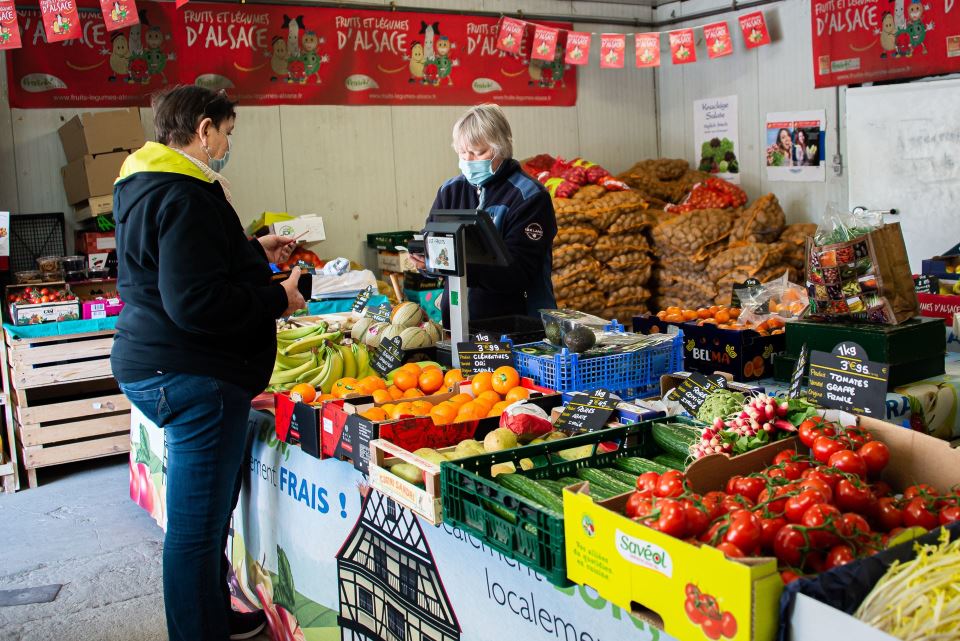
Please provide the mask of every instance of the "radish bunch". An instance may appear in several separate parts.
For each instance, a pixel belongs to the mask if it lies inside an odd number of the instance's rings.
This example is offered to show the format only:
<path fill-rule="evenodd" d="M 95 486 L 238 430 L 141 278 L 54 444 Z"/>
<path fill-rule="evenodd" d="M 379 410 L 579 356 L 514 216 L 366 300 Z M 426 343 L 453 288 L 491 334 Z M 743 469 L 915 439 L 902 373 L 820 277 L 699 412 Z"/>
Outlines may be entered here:
<path fill-rule="evenodd" d="M 725 418 L 716 417 L 711 425 L 703 429 L 700 441 L 692 446 L 691 453 L 694 458 L 700 458 L 717 452 L 730 455 L 743 453 L 773 440 L 785 437 L 796 431 L 796 426 L 787 418 L 791 410 L 789 401 L 763 395 L 756 395 L 745 403 L 741 411 Z"/>

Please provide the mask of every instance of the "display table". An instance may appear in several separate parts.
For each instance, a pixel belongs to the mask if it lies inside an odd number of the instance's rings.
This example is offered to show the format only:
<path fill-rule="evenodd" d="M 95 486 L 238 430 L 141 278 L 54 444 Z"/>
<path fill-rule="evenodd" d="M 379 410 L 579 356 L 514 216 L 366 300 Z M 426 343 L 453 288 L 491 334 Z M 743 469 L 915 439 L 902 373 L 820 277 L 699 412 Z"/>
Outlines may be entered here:
<path fill-rule="evenodd" d="M 529 569 L 489 548 L 471 536 L 445 525 L 433 526 L 364 485 L 364 477 L 349 464 L 331 459 L 321 461 L 276 440 L 272 415 L 251 412 L 252 447 L 239 504 L 234 516 L 230 548 L 233 570 L 231 581 L 237 607 L 265 607 L 275 640 L 379 639 L 490 641 L 497 639 L 536 641 L 595 641 L 669 639 L 665 634 L 606 602 L 584 587 L 555 588 Z M 164 522 L 163 433 L 133 408 L 131 462 L 136 475 L 130 491 L 162 526 Z"/>

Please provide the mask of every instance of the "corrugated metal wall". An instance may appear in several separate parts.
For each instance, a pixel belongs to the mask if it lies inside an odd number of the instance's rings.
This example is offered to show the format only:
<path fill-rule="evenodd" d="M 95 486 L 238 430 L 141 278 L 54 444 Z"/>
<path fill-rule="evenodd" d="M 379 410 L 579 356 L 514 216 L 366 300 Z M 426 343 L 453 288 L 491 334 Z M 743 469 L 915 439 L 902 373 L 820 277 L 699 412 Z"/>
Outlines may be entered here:
<path fill-rule="evenodd" d="M 228 175 L 241 218 L 246 222 L 265 210 L 297 214 L 316 213 L 324 217 L 328 241 L 317 248 L 321 255 L 364 259 L 363 241 L 368 232 L 420 227 L 440 184 L 457 172 L 456 157 L 450 147 L 450 129 L 463 107 L 391 107 L 285 106 L 240 108 Z M 625 169 L 636 160 L 657 155 L 657 130 L 654 73 L 635 69 L 602 70 L 595 63 L 580 71 L 578 106 L 570 108 L 511 108 L 507 110 L 514 132 L 515 157 L 521 158 L 541 152 L 590 158 L 616 172 Z M 0 209 L 23 213 L 70 211 L 63 195 L 60 168 L 65 162 L 56 131 L 61 124 L 82 110 L 9 110 L 4 70 L 0 95 Z M 598 25 L 576 25 L 576 16 L 582 15 L 650 19 L 650 9 L 589 2 L 478 0 L 416 1 L 417 6 L 474 11 L 515 11 L 519 3 L 525 11 L 568 15 L 578 29 L 594 31 L 630 31 Z M 148 135 L 152 132 L 150 109 L 141 112 Z M 593 61 L 599 58 L 599 43 L 594 39 Z"/>

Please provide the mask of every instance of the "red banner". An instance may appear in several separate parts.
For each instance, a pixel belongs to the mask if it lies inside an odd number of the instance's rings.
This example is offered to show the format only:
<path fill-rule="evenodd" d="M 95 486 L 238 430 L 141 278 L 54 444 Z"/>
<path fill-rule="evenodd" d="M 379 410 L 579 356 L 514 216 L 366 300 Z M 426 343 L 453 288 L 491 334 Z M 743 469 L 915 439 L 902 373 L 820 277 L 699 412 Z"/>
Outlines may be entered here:
<path fill-rule="evenodd" d="M 763 12 L 759 11 L 739 16 L 739 24 L 743 35 L 745 46 L 750 49 L 770 44 L 771 40 Z M 867 0 L 873 2 L 884 2 L 888 0 Z M 836 0 L 828 0 L 831 2 L 836 2 Z"/>
<path fill-rule="evenodd" d="M 138 1 L 141 25 L 107 34 L 100 12 L 81 11 L 80 38 L 54 47 L 35 34 L 39 11 L 25 8 L 17 11 L 26 37 L 24 47 L 7 55 L 10 101 L 12 107 L 110 107 L 148 105 L 151 92 L 176 83 L 222 88 L 245 105 L 296 104 L 335 104 L 378 105 L 401 104 L 466 105 L 492 101 L 503 105 L 570 106 L 576 104 L 576 74 L 555 51 L 547 62 L 531 61 L 527 43 L 522 43 L 515 57 L 500 51 L 496 18 L 276 5 L 229 5 L 191 1 L 178 12 L 173 3 Z"/>
<path fill-rule="evenodd" d="M 112 31 L 139 24 L 139 18 L 134 0 L 100 0 L 101 12 L 103 16 L 104 23 L 108 31 Z"/>
<path fill-rule="evenodd" d="M 568 32 L 567 36 L 565 60 L 566 64 L 577 65 L 583 65 L 588 62 L 592 37 L 592 33 L 582 32 Z"/>
<path fill-rule="evenodd" d="M 47 42 L 51 43 L 80 38 L 80 21 L 78 9 L 75 0 L 38 0 Z"/>
<path fill-rule="evenodd" d="M 656 32 L 650 33 L 639 33 L 635 35 L 636 66 L 640 68 L 657 67 L 660 65 L 660 34 Z"/>
<path fill-rule="evenodd" d="M 693 29 L 684 29 L 675 31 L 668 33 L 672 60 L 673 64 L 686 64 L 696 62 L 696 54 L 694 34 Z"/>
<path fill-rule="evenodd" d="M 824 87 L 939 74 L 960 71 L 960 9 L 952 2 L 922 2 L 918 0 L 867 0 L 863 3 L 841 7 L 832 0 L 812 0 L 812 26 L 815 87 Z"/>
<path fill-rule="evenodd" d="M 21 39 L 20 32 L 14 0 L 0 0 L 0 50 L 9 49 L 16 49 L 21 47 Z"/>
<path fill-rule="evenodd" d="M 625 34 L 601 34 L 601 59 L 600 64 L 601 68 L 623 68 L 625 63 L 626 39 Z"/>
<path fill-rule="evenodd" d="M 709 58 L 717 58 L 727 56 L 732 54 L 732 40 L 727 22 L 719 22 L 706 25 L 703 28 Z"/>

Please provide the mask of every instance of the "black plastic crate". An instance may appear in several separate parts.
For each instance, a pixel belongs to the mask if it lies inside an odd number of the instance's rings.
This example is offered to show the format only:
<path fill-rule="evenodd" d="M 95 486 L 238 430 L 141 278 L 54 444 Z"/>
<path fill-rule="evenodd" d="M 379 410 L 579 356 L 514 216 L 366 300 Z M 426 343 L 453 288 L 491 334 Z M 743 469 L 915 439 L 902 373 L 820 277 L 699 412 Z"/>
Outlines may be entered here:
<path fill-rule="evenodd" d="M 515 344 L 521 344 L 540 341 L 545 338 L 543 323 L 539 318 L 524 316 L 502 316 L 470 321 L 469 326 L 471 333 L 485 332 L 490 334 L 491 339 L 498 340 L 504 335 Z"/>
<path fill-rule="evenodd" d="M 61 211 L 56 213 L 26 214 L 14 214 L 10 216 L 10 271 L 37 270 L 37 258 L 44 256 L 62 256 L 66 254 L 66 245 L 64 215 Z"/>

